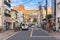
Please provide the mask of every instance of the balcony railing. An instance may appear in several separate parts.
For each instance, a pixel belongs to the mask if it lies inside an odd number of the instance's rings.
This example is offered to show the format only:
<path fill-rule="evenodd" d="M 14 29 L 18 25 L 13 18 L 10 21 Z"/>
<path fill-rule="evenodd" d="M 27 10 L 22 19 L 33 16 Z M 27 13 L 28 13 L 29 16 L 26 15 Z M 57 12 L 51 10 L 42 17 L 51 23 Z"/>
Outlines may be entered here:
<path fill-rule="evenodd" d="M 10 3 L 9 3 L 6 1 L 3 2 L 9 7 L 11 7 Z"/>
<path fill-rule="evenodd" d="M 12 1 L 8 0 L 10 4 L 10 2 Z"/>

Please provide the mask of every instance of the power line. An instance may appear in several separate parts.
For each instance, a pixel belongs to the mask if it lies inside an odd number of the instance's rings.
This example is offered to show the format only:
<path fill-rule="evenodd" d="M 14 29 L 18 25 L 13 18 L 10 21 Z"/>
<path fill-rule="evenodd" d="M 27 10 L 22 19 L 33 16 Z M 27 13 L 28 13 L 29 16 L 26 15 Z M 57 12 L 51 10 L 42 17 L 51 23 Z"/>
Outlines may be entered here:
<path fill-rule="evenodd" d="M 25 2 L 22 1 L 23 4 L 26 4 L 32 1 L 33 0 L 29 0 Z M 10 2 L 13 3 L 19 3 L 17 2 Z"/>
<path fill-rule="evenodd" d="M 20 3 L 21 4 L 26 4 L 32 1 L 33 0 L 28 0 L 28 1 Z M 19 3 L 17 2 L 11 2 L 14 3 Z M 20 5 L 16 5 L 14 6 L 18 6 Z M 13 7 L 13 6 L 12 5 L 12 7 Z"/>

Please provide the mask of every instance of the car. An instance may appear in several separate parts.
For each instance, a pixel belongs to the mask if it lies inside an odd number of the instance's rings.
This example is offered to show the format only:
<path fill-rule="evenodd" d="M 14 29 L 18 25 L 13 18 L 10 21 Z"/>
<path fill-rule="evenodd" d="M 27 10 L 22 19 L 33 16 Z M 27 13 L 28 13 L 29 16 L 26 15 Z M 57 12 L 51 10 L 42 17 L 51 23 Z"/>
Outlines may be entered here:
<path fill-rule="evenodd" d="M 22 24 L 22 28 L 21 26 L 22 30 L 25 29 L 23 30 L 28 30 L 28 24 Z"/>
<path fill-rule="evenodd" d="M 31 27 L 31 24 L 28 24 L 29 27 Z"/>
<path fill-rule="evenodd" d="M 30 26 L 33 28 L 36 26 L 34 25 Z"/>

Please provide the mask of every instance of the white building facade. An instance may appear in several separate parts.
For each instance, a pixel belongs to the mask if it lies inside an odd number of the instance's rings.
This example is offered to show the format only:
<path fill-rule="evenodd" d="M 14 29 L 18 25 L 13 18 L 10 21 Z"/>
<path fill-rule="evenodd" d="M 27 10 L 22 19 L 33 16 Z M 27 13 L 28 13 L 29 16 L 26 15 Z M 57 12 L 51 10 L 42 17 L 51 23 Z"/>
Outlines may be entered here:
<path fill-rule="evenodd" d="M 11 10 L 10 14 L 11 16 L 11 24 L 10 28 L 12 31 L 15 27 L 15 23 L 17 18 L 17 11 L 12 9 Z"/>
<path fill-rule="evenodd" d="M 60 24 L 60 0 L 56 0 L 56 30 L 59 30 Z"/>
<path fill-rule="evenodd" d="M 17 20 L 19 23 L 19 24 L 23 22 L 23 16 L 22 12 L 18 11 L 17 16 Z"/>

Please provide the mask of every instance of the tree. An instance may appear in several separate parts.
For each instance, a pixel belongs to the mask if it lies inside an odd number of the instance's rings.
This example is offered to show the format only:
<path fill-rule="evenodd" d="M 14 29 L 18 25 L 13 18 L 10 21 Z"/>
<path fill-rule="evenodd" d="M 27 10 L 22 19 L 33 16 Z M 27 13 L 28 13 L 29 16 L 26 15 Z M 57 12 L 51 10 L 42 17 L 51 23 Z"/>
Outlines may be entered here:
<path fill-rule="evenodd" d="M 35 18 L 34 17 L 33 22 L 37 22 L 37 19 Z"/>
<path fill-rule="evenodd" d="M 47 20 L 48 19 L 52 18 L 52 14 L 47 14 L 49 15 L 46 15 Z"/>

